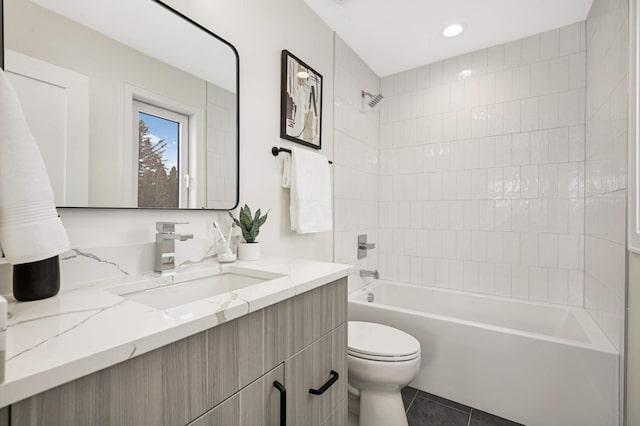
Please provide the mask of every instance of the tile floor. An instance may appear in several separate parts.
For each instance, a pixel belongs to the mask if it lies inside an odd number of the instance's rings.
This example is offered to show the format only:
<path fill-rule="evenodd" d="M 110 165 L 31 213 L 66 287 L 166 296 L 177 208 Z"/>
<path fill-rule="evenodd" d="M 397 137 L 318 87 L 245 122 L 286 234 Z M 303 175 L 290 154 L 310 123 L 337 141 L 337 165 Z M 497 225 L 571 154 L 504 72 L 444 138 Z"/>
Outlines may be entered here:
<path fill-rule="evenodd" d="M 407 417 L 409 426 L 523 426 L 519 424 L 490 414 L 410 387 L 406 387 L 402 391 L 403 402 L 407 411 Z"/>

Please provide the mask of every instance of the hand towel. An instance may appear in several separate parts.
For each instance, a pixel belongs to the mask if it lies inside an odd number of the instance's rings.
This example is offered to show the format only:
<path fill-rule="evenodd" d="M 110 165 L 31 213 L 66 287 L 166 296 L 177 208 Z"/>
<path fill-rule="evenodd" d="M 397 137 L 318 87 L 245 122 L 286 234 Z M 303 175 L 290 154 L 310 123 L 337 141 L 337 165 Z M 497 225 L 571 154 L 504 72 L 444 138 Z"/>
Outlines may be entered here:
<path fill-rule="evenodd" d="M 290 160 L 285 157 L 284 164 L 282 186 L 290 189 L 290 207 L 291 229 L 300 234 L 332 231 L 332 202 L 331 181 L 328 160 L 325 156 L 302 149 L 293 147 Z"/>
<path fill-rule="evenodd" d="M 55 207 L 53 192 L 39 148 L 29 129 L 16 93 L 4 72 L 0 68 L 0 243 L 7 259 L 12 264 L 29 263 L 53 257 L 69 250 L 69 240 Z"/>

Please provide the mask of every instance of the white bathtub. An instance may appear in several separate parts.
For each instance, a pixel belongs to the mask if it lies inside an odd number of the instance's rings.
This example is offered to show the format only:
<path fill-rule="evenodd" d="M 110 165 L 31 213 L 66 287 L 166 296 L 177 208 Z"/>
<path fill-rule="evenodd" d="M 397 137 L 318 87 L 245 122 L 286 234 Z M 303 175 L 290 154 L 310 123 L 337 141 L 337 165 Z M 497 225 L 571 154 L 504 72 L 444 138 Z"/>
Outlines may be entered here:
<path fill-rule="evenodd" d="M 411 386 L 530 426 L 616 426 L 618 422 L 618 354 L 584 309 L 539 303 L 382 281 L 379 281 L 349 294 L 349 319 L 383 323 L 403 330 L 418 338 L 422 347 L 422 363 L 420 373 Z M 373 294 L 374 301 L 369 303 L 366 296 Z"/>

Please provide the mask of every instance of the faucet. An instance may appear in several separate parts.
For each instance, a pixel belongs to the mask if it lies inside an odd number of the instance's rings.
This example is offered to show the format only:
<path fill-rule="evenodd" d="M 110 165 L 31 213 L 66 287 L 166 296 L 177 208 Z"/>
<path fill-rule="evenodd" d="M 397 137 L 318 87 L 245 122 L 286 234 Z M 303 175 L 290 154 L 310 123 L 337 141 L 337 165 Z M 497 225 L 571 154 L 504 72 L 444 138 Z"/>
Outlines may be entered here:
<path fill-rule="evenodd" d="M 175 273 L 175 241 L 185 241 L 193 238 L 193 234 L 181 234 L 175 233 L 175 225 L 180 224 L 187 224 L 188 222 L 184 223 L 170 222 L 156 222 L 156 228 L 157 232 L 156 237 L 155 262 L 155 272 L 171 273 Z"/>
<path fill-rule="evenodd" d="M 377 270 L 372 271 L 368 270 L 360 270 L 359 273 L 360 277 L 372 277 L 375 279 L 379 279 L 379 271 Z"/>

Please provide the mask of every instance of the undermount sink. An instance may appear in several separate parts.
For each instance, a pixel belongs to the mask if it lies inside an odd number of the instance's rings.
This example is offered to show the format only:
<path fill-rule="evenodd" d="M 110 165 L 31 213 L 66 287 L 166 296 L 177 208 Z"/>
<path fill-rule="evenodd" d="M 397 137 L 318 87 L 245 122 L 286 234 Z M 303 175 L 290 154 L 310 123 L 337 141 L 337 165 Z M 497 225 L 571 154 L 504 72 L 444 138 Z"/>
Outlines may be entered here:
<path fill-rule="evenodd" d="M 284 275 L 260 271 L 235 270 L 231 268 L 227 268 L 216 274 L 211 274 L 204 276 L 189 278 L 191 274 L 183 276 L 178 275 L 172 283 L 158 284 L 157 280 L 150 279 L 145 281 L 126 284 L 111 288 L 105 290 L 123 297 L 129 300 L 137 302 L 156 309 L 167 309 L 252 286 L 270 280 L 282 277 Z"/>

